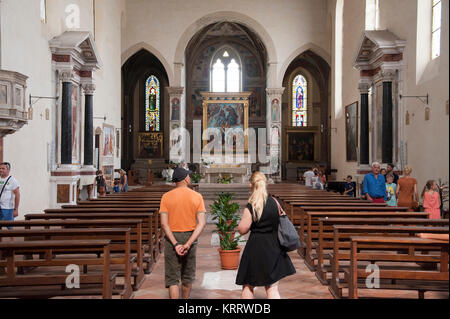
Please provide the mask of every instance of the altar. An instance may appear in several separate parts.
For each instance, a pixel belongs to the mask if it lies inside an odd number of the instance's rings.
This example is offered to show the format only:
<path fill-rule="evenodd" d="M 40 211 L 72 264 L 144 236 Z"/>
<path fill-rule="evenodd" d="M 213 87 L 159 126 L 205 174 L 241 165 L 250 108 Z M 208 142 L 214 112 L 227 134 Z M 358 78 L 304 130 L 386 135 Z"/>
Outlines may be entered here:
<path fill-rule="evenodd" d="M 209 183 L 218 183 L 219 179 L 224 176 L 231 177 L 231 183 L 238 183 L 247 184 L 251 175 L 251 164 L 232 165 L 220 164 L 213 165 L 207 166 L 200 166 L 200 174 L 204 177 L 200 182 Z"/>

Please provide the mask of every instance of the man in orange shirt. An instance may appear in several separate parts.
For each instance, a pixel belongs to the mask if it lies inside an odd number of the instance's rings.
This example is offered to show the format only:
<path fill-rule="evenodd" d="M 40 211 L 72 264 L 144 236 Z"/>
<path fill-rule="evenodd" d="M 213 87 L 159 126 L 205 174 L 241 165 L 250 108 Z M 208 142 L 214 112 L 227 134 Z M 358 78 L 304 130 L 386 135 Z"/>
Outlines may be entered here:
<path fill-rule="evenodd" d="M 181 278 L 182 296 L 183 300 L 189 298 L 192 285 L 195 279 L 196 263 L 196 254 L 197 240 L 206 225 L 206 221 L 205 214 L 206 212 L 202 195 L 192 190 L 188 187 L 191 181 L 189 175 L 191 172 L 179 167 L 173 171 L 172 181 L 176 183 L 176 188 L 164 194 L 161 199 L 160 210 L 161 225 L 164 230 L 166 242 L 164 249 L 165 263 L 165 284 L 169 291 L 170 299 L 179 299 L 179 283 Z"/>

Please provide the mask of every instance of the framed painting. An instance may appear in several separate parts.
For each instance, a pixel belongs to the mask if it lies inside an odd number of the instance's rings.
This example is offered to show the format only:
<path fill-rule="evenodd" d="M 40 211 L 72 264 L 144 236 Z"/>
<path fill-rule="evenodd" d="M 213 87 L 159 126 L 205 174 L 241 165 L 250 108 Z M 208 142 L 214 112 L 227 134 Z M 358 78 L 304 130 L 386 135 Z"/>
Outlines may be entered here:
<path fill-rule="evenodd" d="M 103 127 L 103 135 L 102 156 L 107 157 L 113 157 L 114 155 L 114 144 L 115 136 L 114 127 L 110 125 L 104 124 Z"/>
<path fill-rule="evenodd" d="M 248 151 L 248 137 L 243 133 L 248 129 L 249 105 L 249 97 L 252 92 L 230 93 L 219 93 L 201 92 L 203 99 L 203 130 L 210 128 L 218 129 L 222 134 L 222 145 L 231 145 L 234 151 L 242 149 L 246 152 Z M 237 129 L 237 131 L 232 134 L 226 134 L 228 129 Z M 213 137 L 211 137 L 211 140 L 202 142 L 204 147 L 210 142 L 211 142 Z"/>
<path fill-rule="evenodd" d="M 346 129 L 346 160 L 349 162 L 357 162 L 358 133 L 358 102 L 355 102 L 345 107 Z"/>
<path fill-rule="evenodd" d="M 318 134 L 316 130 L 288 130 L 286 134 L 286 158 L 288 162 L 312 162 L 317 161 L 318 155 Z"/>
<path fill-rule="evenodd" d="M 163 132 L 152 132 L 150 133 L 139 133 L 138 138 L 138 157 L 142 159 L 146 159 L 161 158 L 163 157 Z"/>

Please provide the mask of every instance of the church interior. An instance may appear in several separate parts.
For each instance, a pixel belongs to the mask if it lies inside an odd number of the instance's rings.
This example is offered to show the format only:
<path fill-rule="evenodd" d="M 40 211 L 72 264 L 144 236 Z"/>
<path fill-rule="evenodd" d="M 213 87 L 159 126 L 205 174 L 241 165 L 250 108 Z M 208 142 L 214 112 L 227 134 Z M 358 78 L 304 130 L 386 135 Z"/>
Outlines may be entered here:
<path fill-rule="evenodd" d="M 448 233 L 449 131 L 449 0 L 232 0 L 228 1 L 208 0 L 0 0 L 0 162 L 7 163 L 11 173 L 20 185 L 20 203 L 16 222 L 35 218 L 26 214 L 46 212 L 63 214 L 59 210 L 100 199 L 95 181 L 100 169 L 105 179 L 107 198 L 114 202 L 114 181 L 120 181 L 123 169 L 130 190 L 137 196 L 128 200 L 155 201 L 172 186 L 169 176 L 176 166 L 184 166 L 192 171 L 193 189 L 202 194 L 208 214 L 219 192 L 233 192 L 241 208 L 247 204 L 250 178 L 255 171 L 264 171 L 271 192 L 292 210 L 292 222 L 299 227 L 307 227 L 294 218 L 296 207 L 303 212 L 300 202 L 289 202 L 300 193 L 315 197 L 304 185 L 303 174 L 313 167 L 319 168 L 325 179 L 324 186 L 337 207 L 348 175 L 353 178 L 355 200 L 361 200 L 365 175 L 371 173 L 375 161 L 383 169 L 390 165 L 398 176 L 405 176 L 405 167 L 416 180 L 419 194 L 431 179 L 440 186 L 442 220 L 432 225 Z M 240 298 L 239 288 L 226 282 L 230 272 L 216 273 L 220 267 L 216 254 L 218 237 L 213 233 L 214 223 L 209 214 L 206 230 L 199 239 L 197 280 L 192 291 L 192 298 Z M 324 285 L 328 278 L 311 247 L 306 244 L 304 252 L 289 252 L 297 272 L 292 280 L 279 283 L 282 298 L 343 298 L 341 290 L 334 290 Z M 151 252 L 143 251 L 144 273 L 129 272 L 136 282 L 123 294 L 137 298 L 168 298 L 164 284 L 163 235 L 160 228 L 151 240 Z M 419 297 L 448 299 L 448 237 L 443 249 L 439 274 L 447 278 L 447 291 L 419 289 Z M 417 291 L 398 288 L 377 293 L 380 298 L 417 298 Z M 4 292 L 0 271 L 0 298 L 9 295 Z M 149 193 L 149 198 L 138 197 L 141 188 Z M 0 269 L 7 266 L 0 250 Z M 155 217 L 152 222 L 157 230 L 161 221 Z M 98 211 L 99 219 L 106 219 L 105 211 Z M 133 214 L 142 214 L 133 203 Z M 255 296 L 265 298 L 261 288 Z M 9 224 L 0 225 L 0 233 Z"/>

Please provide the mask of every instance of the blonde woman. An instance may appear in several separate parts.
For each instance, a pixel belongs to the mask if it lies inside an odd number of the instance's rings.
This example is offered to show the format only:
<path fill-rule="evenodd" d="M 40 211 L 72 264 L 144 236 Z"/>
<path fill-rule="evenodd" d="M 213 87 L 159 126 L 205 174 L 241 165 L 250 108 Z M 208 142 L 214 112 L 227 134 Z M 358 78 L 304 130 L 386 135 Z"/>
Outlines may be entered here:
<path fill-rule="evenodd" d="M 239 233 L 243 235 L 251 232 L 242 256 L 235 284 L 243 286 L 241 299 L 252 299 L 254 296 L 254 287 L 259 286 L 265 286 L 268 299 L 280 299 L 278 288 L 278 282 L 279 280 L 296 272 L 294 267 L 288 255 L 281 247 L 278 240 L 278 232 L 279 218 L 278 207 L 276 201 L 268 195 L 266 187 L 267 180 L 264 174 L 256 172 L 251 176 L 250 185 L 252 192 L 247 206 L 244 210 L 238 229 Z"/>
<path fill-rule="evenodd" d="M 413 211 L 418 208 L 418 204 L 419 198 L 416 179 L 415 179 L 410 176 L 412 172 L 412 168 L 409 166 L 405 166 L 404 171 L 404 177 L 400 178 L 397 186 L 396 193 L 398 200 L 398 207 L 408 207 L 409 211 Z"/>

